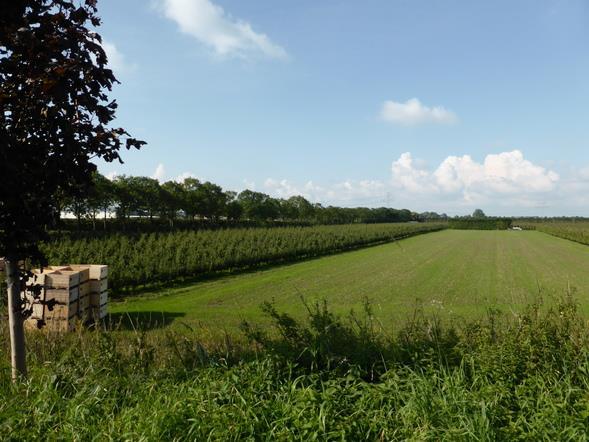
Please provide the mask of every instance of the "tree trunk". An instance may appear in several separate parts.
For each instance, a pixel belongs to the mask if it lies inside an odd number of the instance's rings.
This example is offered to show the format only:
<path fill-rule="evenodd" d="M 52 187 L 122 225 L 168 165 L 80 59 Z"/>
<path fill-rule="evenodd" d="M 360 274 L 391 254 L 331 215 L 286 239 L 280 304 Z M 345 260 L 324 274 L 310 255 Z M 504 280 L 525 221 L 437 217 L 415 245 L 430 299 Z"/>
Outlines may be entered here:
<path fill-rule="evenodd" d="M 25 341 L 23 317 L 21 309 L 21 300 L 18 261 L 10 258 L 6 258 L 5 263 L 7 279 L 8 301 L 9 324 L 11 345 L 12 379 L 15 381 L 21 377 L 26 377 L 27 373 L 26 366 Z"/>

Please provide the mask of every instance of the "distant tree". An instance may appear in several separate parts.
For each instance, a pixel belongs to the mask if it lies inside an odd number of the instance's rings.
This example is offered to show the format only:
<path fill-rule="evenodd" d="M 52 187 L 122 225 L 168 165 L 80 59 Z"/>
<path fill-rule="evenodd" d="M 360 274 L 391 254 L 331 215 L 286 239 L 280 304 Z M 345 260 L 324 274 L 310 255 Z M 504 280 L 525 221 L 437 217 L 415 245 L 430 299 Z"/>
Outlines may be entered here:
<path fill-rule="evenodd" d="M 94 229 L 95 227 L 95 221 L 99 213 L 103 213 L 103 227 L 106 231 L 106 222 L 109 211 L 111 211 L 116 201 L 116 195 L 115 186 L 110 180 L 96 171 L 93 175 L 93 185 L 88 196 L 88 208 L 93 221 Z"/>
<path fill-rule="evenodd" d="M 193 219 L 198 214 L 202 211 L 203 202 L 202 197 L 202 193 L 199 191 L 202 184 L 198 179 L 189 177 L 185 179 L 181 184 L 184 192 L 184 200 L 182 206 L 182 210 L 183 209 L 188 218 Z"/>
<path fill-rule="evenodd" d="M 266 194 L 249 190 L 243 190 L 238 196 L 237 200 L 242 206 L 245 217 L 252 220 L 265 220 L 276 219 L 279 214 L 279 202 Z"/>
<path fill-rule="evenodd" d="M 147 215 L 150 220 L 160 211 L 162 205 L 161 188 L 158 180 L 147 177 L 134 177 L 130 182 L 130 190 L 133 198 L 135 199 L 139 215 Z"/>
<path fill-rule="evenodd" d="M 96 220 L 97 216 L 100 212 L 104 212 L 104 228 L 106 228 L 106 221 L 107 213 L 115 200 L 114 187 L 111 181 L 97 172 L 93 172 L 91 184 L 85 191 L 69 197 L 62 198 L 63 201 L 61 209 L 65 210 L 71 213 L 76 217 L 78 229 L 81 227 L 81 219 L 87 218 L 92 219 L 93 229 L 96 230 Z"/>
<path fill-rule="evenodd" d="M 225 212 L 224 213 L 226 217 L 230 220 L 239 220 L 243 213 L 243 208 L 240 203 L 237 199 L 237 193 L 232 191 L 227 191 L 229 192 L 225 192 L 226 198 Z"/>
<path fill-rule="evenodd" d="M 168 220 L 170 224 L 170 227 L 173 227 L 178 214 L 182 209 L 185 198 L 185 194 L 183 186 L 179 183 L 175 181 L 168 181 L 161 185 L 161 213 L 162 217 Z"/>
<path fill-rule="evenodd" d="M 227 200 L 227 196 L 221 187 L 210 182 L 204 182 L 198 189 L 200 202 L 201 200 L 200 214 L 208 219 L 218 219 L 223 214 Z"/>
<path fill-rule="evenodd" d="M 152 178 L 140 176 L 127 176 L 123 175 L 118 177 L 114 180 L 115 190 L 117 198 L 117 216 L 124 219 L 128 218 L 132 215 L 139 216 L 147 216 L 151 219 L 159 210 L 161 206 L 161 189 L 158 181 Z"/>
<path fill-rule="evenodd" d="M 100 25 L 95 0 L 11 0 L 2 2 L 0 10 L 0 178 L 0 256 L 5 256 L 8 288 L 8 307 L 12 354 L 13 379 L 26 374 L 23 320 L 28 311 L 20 293 L 27 276 L 18 267 L 19 260 L 28 259 L 39 262 L 46 261 L 37 244 L 48 237 L 45 227 L 52 222 L 55 211 L 55 199 L 60 194 L 66 197 L 81 195 L 91 186 L 92 174 L 97 168 L 90 160 L 96 157 L 108 162 L 120 160 L 119 151 L 122 147 L 139 147 L 144 143 L 128 137 L 125 129 L 108 127 L 115 117 L 116 103 L 108 100 L 108 93 L 117 80 L 107 65 L 107 58 L 99 36 L 94 30 Z"/>
<path fill-rule="evenodd" d="M 112 181 L 114 191 L 115 201 L 115 211 L 117 219 L 126 220 L 135 206 L 135 202 L 131 194 L 128 183 L 129 183 L 129 177 L 122 175 L 114 178 L 113 183 Z"/>
<path fill-rule="evenodd" d="M 444 220 L 448 218 L 448 217 L 445 213 L 439 214 L 435 212 L 424 212 L 418 215 L 418 219 L 421 221 L 427 221 Z"/>
<path fill-rule="evenodd" d="M 287 199 L 278 199 L 279 215 L 280 220 L 295 220 L 299 219 L 299 215 L 298 208 Z"/>
<path fill-rule="evenodd" d="M 313 218 L 315 210 L 312 204 L 306 199 L 302 196 L 292 196 L 283 203 L 285 214 L 287 214 L 287 219 L 296 220 L 304 220 L 309 221 Z"/>
<path fill-rule="evenodd" d="M 84 195 L 78 194 L 64 198 L 65 203 L 63 207 L 66 211 L 72 214 L 76 217 L 78 231 L 81 227 L 81 219 L 87 215 L 89 210 L 87 198 Z"/>
<path fill-rule="evenodd" d="M 482 219 L 487 217 L 483 210 L 481 209 L 477 209 L 473 212 L 472 217 L 473 218 L 478 219 Z"/>

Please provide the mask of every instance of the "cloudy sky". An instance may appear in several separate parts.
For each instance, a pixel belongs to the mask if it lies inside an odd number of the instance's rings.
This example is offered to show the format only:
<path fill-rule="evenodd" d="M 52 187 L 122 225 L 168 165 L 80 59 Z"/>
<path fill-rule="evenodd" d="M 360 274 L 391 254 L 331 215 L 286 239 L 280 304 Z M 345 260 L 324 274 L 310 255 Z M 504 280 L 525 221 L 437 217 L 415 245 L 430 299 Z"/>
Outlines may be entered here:
<path fill-rule="evenodd" d="M 232 191 L 250 188 L 283 197 L 301 194 L 314 201 L 345 206 L 388 206 L 462 214 L 479 207 L 495 215 L 589 215 L 589 2 L 582 0 L 500 0 L 491 2 L 459 0 L 297 0 L 100 0 L 101 30 L 111 65 L 122 83 L 112 93 L 120 104 L 118 123 L 149 143 L 142 151 L 124 154 L 125 164 L 99 164 L 102 173 L 146 175 L 165 180 L 191 176 L 213 181 Z"/>

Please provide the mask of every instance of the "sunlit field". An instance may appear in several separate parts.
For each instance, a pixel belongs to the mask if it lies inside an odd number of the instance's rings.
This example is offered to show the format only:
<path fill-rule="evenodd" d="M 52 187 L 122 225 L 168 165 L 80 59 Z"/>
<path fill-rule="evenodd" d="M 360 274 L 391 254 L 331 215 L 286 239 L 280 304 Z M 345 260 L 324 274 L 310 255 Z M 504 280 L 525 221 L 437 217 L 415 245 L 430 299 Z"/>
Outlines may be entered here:
<path fill-rule="evenodd" d="M 343 313 L 360 308 L 366 298 L 373 304 L 375 314 L 387 327 L 399 325 L 417 309 L 454 319 L 482 317 L 491 308 L 509 314 L 541 295 L 547 303 L 554 294 L 559 295 L 570 289 L 575 290 L 583 310 L 589 312 L 589 247 L 534 231 L 477 231 L 445 230 L 378 246 L 265 270 L 230 276 L 156 292 L 111 304 L 114 321 L 127 314 L 142 321 L 158 321 L 174 326 L 202 324 L 222 328 L 234 328 L 243 320 L 260 319 L 260 303 L 272 300 L 278 309 L 297 315 L 306 311 L 301 298 L 309 302 L 326 300 L 332 310 Z"/>

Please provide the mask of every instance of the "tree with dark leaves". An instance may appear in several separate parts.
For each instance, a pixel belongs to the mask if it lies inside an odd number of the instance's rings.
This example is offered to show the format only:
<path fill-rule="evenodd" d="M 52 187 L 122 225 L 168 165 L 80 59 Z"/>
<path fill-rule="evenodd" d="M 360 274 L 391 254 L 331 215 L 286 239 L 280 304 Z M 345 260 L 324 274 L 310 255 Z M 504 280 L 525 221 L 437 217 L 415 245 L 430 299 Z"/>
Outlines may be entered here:
<path fill-rule="evenodd" d="M 2 2 L 0 13 L 0 255 L 5 257 L 6 265 L 10 330 L 12 348 L 13 378 L 26 374 L 24 347 L 23 319 L 26 314 L 21 292 L 27 274 L 16 264 L 25 258 L 43 264 L 44 259 L 38 248 L 39 242 L 47 238 L 46 226 L 52 222 L 56 195 L 75 196 L 87 192 L 97 167 L 90 161 L 98 157 L 108 162 L 120 160 L 120 148 L 139 148 L 145 143 L 130 137 L 124 129 L 108 126 L 115 117 L 117 103 L 108 99 L 108 93 L 117 81 L 113 73 L 107 66 L 107 58 L 99 35 L 92 30 L 100 25 L 95 0 L 11 0 Z"/>
<path fill-rule="evenodd" d="M 472 218 L 478 219 L 482 219 L 487 218 L 487 217 L 483 210 L 481 209 L 475 209 L 472 215 Z"/>

